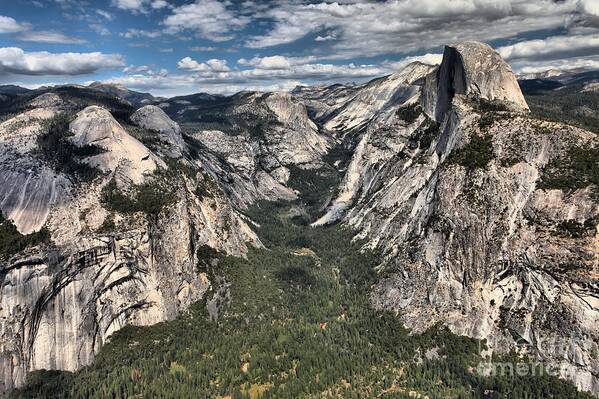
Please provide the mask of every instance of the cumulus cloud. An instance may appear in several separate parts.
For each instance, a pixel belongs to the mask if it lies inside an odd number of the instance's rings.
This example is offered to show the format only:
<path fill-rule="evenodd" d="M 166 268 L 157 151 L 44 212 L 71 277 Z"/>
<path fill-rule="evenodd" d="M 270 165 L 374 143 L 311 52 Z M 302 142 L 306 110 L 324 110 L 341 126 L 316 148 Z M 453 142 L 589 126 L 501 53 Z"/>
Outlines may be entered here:
<path fill-rule="evenodd" d="M 36 42 L 40 43 L 57 44 L 83 44 L 87 42 L 82 39 L 65 35 L 59 32 L 47 31 L 29 31 L 21 34 L 18 39 L 22 41 Z"/>
<path fill-rule="evenodd" d="M 251 66 L 258 69 L 273 70 L 289 69 L 291 66 L 298 65 L 302 65 L 312 63 L 322 58 L 315 56 L 295 57 L 291 57 L 279 55 L 273 55 L 275 56 L 255 57 L 249 60 L 242 58 L 237 61 L 238 64 L 244 66 Z"/>
<path fill-rule="evenodd" d="M 141 65 L 137 66 L 133 65 L 129 65 L 123 69 L 123 73 L 127 75 L 139 75 L 160 76 L 164 77 L 168 76 L 168 71 L 163 68 L 158 69 L 154 66 L 146 65 Z"/>
<path fill-rule="evenodd" d="M 321 63 L 316 56 L 296 57 L 277 55 L 238 60 L 237 64 L 243 68 L 231 69 L 226 60 L 216 59 L 200 62 L 190 57 L 185 57 L 178 62 L 179 73 L 157 75 L 151 72 L 151 67 L 145 66 L 136 67 L 130 66 L 124 69 L 128 76 L 115 77 L 111 80 L 138 90 L 147 90 L 159 95 L 176 94 L 186 94 L 199 91 L 218 93 L 230 93 L 241 90 L 259 90 L 266 91 L 274 89 L 280 90 L 292 88 L 299 84 L 322 84 L 352 81 L 362 81 L 396 72 L 412 62 L 418 61 L 429 64 L 437 64 L 441 62 L 442 54 L 430 54 L 408 57 L 396 62 L 383 62 L 379 64 L 331 63 Z"/>
<path fill-rule="evenodd" d="M 306 63 L 308 58 L 276 56 L 269 57 L 256 57 L 250 60 L 239 60 L 238 63 L 249 69 L 230 69 L 225 60 L 213 59 L 203 62 L 199 62 L 189 57 L 182 58 L 178 64 L 178 69 L 184 73 L 156 76 L 146 72 L 146 68 L 126 68 L 130 76 L 112 78 L 112 80 L 138 90 L 148 90 L 163 95 L 169 91 L 178 90 L 177 94 L 190 93 L 198 90 L 219 93 L 230 93 L 241 90 L 267 90 L 289 88 L 294 87 L 298 84 L 306 84 L 312 82 L 327 82 L 365 79 L 395 72 L 392 65 L 371 65 Z"/>
<path fill-rule="evenodd" d="M 248 61 L 242 58 L 237 62 L 241 65 L 245 65 L 254 66 L 260 69 L 278 70 L 287 69 L 291 68 L 291 62 L 289 58 L 284 56 L 276 55 L 275 56 L 259 57 L 255 57 Z"/>
<path fill-rule="evenodd" d="M 83 44 L 87 42 L 79 38 L 68 36 L 62 33 L 53 31 L 32 31 L 33 25 L 26 23 L 19 23 L 13 18 L 0 15 L 0 34 L 13 33 L 19 33 L 17 39 L 21 41 L 55 44 Z"/>
<path fill-rule="evenodd" d="M 91 23 L 93 24 L 90 24 L 90 27 L 93 31 L 102 36 L 109 36 L 111 35 L 111 31 L 103 25 L 95 23 Z"/>
<path fill-rule="evenodd" d="M 599 17 L 599 3 L 595 0 L 580 0 L 580 6 L 583 12 L 589 14 L 589 15 Z"/>
<path fill-rule="evenodd" d="M 151 2 L 151 7 L 154 9 L 160 9 L 164 8 L 169 7 L 169 3 L 167 1 L 163 0 L 155 0 Z"/>
<path fill-rule="evenodd" d="M 555 58 L 562 57 L 573 54 L 578 55 L 581 53 L 591 51 L 589 52 L 599 53 L 599 33 L 588 35 L 572 35 L 554 36 L 541 39 L 524 41 L 511 45 L 502 47 L 497 50 L 505 59 L 536 58 L 546 58 L 550 57 Z"/>
<path fill-rule="evenodd" d="M 196 72 L 226 72 L 230 71 L 226 60 L 216 59 L 211 59 L 203 63 L 198 62 L 189 57 L 185 57 L 178 62 L 177 67 L 181 70 Z"/>
<path fill-rule="evenodd" d="M 285 81 L 245 82 L 235 82 L 211 81 L 200 79 L 195 75 L 171 75 L 163 76 L 142 74 L 119 77 L 114 77 L 105 82 L 121 84 L 129 88 L 144 91 L 149 91 L 156 95 L 165 96 L 170 96 L 188 94 L 202 92 L 229 94 L 244 90 L 269 91 L 289 90 L 301 83 L 297 81 Z"/>
<path fill-rule="evenodd" d="M 100 52 L 82 53 L 60 53 L 38 52 L 26 52 L 19 48 L 11 47 L 0 48 L 0 74 L 35 75 L 80 75 L 92 73 L 102 69 L 106 69 L 120 67 L 124 65 L 123 59 L 120 55 L 114 54 L 104 54 Z"/>
<path fill-rule="evenodd" d="M 222 49 L 212 46 L 193 46 L 189 48 L 190 51 L 197 52 L 212 52 L 222 50 Z"/>
<path fill-rule="evenodd" d="M 334 34 L 327 34 L 329 35 L 322 36 L 320 35 L 315 38 L 315 41 L 320 42 L 328 41 L 337 39 L 337 36 Z"/>
<path fill-rule="evenodd" d="M 136 65 L 129 65 L 123 69 L 123 73 L 128 74 L 135 74 L 148 72 L 152 69 L 150 66 L 146 65 L 134 66 Z"/>
<path fill-rule="evenodd" d="M 561 70 L 565 71 L 599 69 L 599 34 L 591 29 L 575 29 L 572 34 L 547 37 L 543 39 L 527 40 L 498 48 L 498 52 L 511 63 L 514 70 L 523 74 L 535 73 L 550 70 Z"/>
<path fill-rule="evenodd" d="M 232 10 L 228 1 L 223 2 L 215 0 L 197 0 L 192 4 L 188 4 L 176 7 L 172 10 L 172 14 L 167 17 L 163 22 L 169 33 L 176 33 L 188 30 L 193 31 L 199 37 L 215 41 L 227 41 L 234 37 L 233 32 L 246 26 L 251 21 L 250 17 L 239 14 Z"/>
<path fill-rule="evenodd" d="M 14 19 L 10 17 L 0 15 L 0 34 L 11 33 L 15 33 L 24 31 L 30 29 L 31 26 L 28 24 L 23 24 L 19 23 Z"/>

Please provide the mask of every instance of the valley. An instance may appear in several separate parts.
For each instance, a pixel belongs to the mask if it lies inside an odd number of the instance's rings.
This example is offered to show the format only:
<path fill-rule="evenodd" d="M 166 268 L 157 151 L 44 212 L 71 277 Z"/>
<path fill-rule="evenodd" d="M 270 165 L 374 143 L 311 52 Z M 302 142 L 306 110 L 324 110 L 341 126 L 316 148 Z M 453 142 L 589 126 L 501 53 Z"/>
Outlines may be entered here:
<path fill-rule="evenodd" d="M 591 398 L 599 392 L 599 283 L 597 246 L 599 146 L 594 111 L 598 98 L 591 81 L 519 81 L 498 53 L 484 43 L 466 42 L 446 46 L 440 66 L 413 62 L 395 73 L 362 84 L 298 87 L 289 92 L 240 92 L 230 96 L 198 94 L 167 99 L 100 83 L 0 92 L 0 391 L 12 398 L 151 398 L 191 397 L 246 398 Z"/>
<path fill-rule="evenodd" d="M 73 374 L 48 371 L 30 373 L 28 387 L 12 393 L 11 398 L 52 397 L 97 398 L 168 397 L 259 398 L 317 398 L 328 397 L 351 398 L 524 398 L 533 397 L 592 398 L 553 376 L 534 374 L 539 365 L 527 358 L 509 358 L 515 354 L 497 357 L 493 361 L 510 360 L 529 371 L 519 376 L 481 376 L 475 370 L 486 361 L 478 351 L 487 346 L 482 342 L 454 335 L 440 324 L 413 336 L 391 312 L 375 310 L 369 302 L 370 289 L 377 279 L 375 268 L 380 261 L 373 253 L 360 251 L 360 242 L 352 242 L 352 232 L 338 227 L 310 228 L 299 214 L 308 217 L 302 200 L 294 202 L 259 203 L 249 214 L 260 226 L 258 233 L 267 249 L 250 250 L 245 259 L 210 253 L 203 257 L 197 267 L 215 284 L 204 300 L 193 305 L 175 320 L 148 327 L 126 327 L 114 334 L 98 354 L 93 364 Z"/>

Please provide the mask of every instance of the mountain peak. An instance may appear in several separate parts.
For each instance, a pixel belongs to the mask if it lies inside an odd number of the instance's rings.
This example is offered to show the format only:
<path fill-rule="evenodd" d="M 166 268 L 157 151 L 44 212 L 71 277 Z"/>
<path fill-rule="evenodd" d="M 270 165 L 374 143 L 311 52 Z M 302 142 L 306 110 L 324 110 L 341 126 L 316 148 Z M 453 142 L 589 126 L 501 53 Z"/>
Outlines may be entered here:
<path fill-rule="evenodd" d="M 425 108 L 429 114 L 439 121 L 449 108 L 454 96 L 459 95 L 470 96 L 491 101 L 500 101 L 517 110 L 528 110 L 528 106 L 518 84 L 517 79 L 510 66 L 493 48 L 484 43 L 473 41 L 468 41 L 445 46 L 442 62 L 435 76 L 430 76 L 427 87 L 429 91 L 425 96 Z"/>

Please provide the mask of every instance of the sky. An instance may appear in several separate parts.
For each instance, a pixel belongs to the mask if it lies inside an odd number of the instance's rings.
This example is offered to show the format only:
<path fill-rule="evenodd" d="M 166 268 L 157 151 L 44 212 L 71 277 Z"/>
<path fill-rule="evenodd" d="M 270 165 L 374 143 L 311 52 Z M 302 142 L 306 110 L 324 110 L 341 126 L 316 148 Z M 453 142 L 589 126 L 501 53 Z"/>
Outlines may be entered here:
<path fill-rule="evenodd" d="M 128 88 L 161 96 L 170 96 L 204 92 L 228 94 L 243 90 L 288 90 L 298 85 L 361 82 L 397 71 L 410 62 L 440 63 L 444 44 L 467 40 L 488 42 L 509 62 L 517 73 L 532 73 L 552 69 L 599 69 L 599 0 L 339 0 L 335 2 L 318 0 L 289 0 L 269 1 L 247 0 L 0 0 L 0 84 L 16 84 L 33 88 L 41 85 L 71 83 L 86 84 L 96 81 L 124 84 Z"/>

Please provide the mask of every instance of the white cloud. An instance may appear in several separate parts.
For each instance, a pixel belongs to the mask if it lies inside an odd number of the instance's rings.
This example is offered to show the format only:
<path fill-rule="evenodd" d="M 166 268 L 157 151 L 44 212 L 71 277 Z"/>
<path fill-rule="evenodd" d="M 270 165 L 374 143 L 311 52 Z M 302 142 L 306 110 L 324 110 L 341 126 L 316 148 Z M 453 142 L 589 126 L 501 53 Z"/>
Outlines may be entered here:
<path fill-rule="evenodd" d="M 384 65 L 394 70 L 398 71 L 402 69 L 411 63 L 415 62 L 419 62 L 430 65 L 438 65 L 442 62 L 443 55 L 441 54 L 428 53 L 420 56 L 410 56 L 396 62 L 385 62 Z"/>
<path fill-rule="evenodd" d="M 114 19 L 114 16 L 108 12 L 103 10 L 98 9 L 97 11 L 96 9 L 96 13 L 106 19 L 110 21 Z"/>
<path fill-rule="evenodd" d="M 216 51 L 221 50 L 220 48 L 212 46 L 193 46 L 189 48 L 190 51 L 197 52 L 212 52 Z"/>
<path fill-rule="evenodd" d="M 123 69 L 123 73 L 127 74 L 131 74 L 144 73 L 149 71 L 153 68 L 147 65 L 143 65 L 139 66 L 129 65 Z"/>
<path fill-rule="evenodd" d="M 159 69 L 155 69 L 155 66 L 145 65 L 136 66 L 134 65 L 129 65 L 123 69 L 123 73 L 127 75 L 142 75 L 144 74 L 152 76 L 156 75 L 157 76 L 168 76 L 168 72 L 165 68 Z"/>
<path fill-rule="evenodd" d="M 150 47 L 148 43 L 130 43 L 129 42 L 128 47 L 135 48 L 148 48 Z"/>
<path fill-rule="evenodd" d="M 24 31 L 30 29 L 31 26 L 28 24 L 20 24 L 14 19 L 10 17 L 0 15 L 0 34 L 9 33 L 15 33 Z"/>
<path fill-rule="evenodd" d="M 542 62 L 526 63 L 517 63 L 513 64 L 514 70 L 521 74 L 529 74 L 543 72 L 551 70 L 567 71 L 578 70 L 594 70 L 599 69 L 599 56 L 594 56 L 592 57 L 585 57 L 556 60 Z"/>
<path fill-rule="evenodd" d="M 398 62 L 384 62 L 378 65 L 334 64 L 313 62 L 318 58 L 312 56 L 306 57 L 290 57 L 279 55 L 263 57 L 255 57 L 249 60 L 241 58 L 236 62 L 247 69 L 230 69 L 225 60 L 212 59 L 201 63 L 189 57 L 182 58 L 178 64 L 178 69 L 186 73 L 159 77 L 148 77 L 146 73 L 133 75 L 120 83 L 132 85 L 138 89 L 151 90 L 166 90 L 169 82 L 175 87 L 185 87 L 191 92 L 191 87 L 201 87 L 202 91 L 228 93 L 238 90 L 256 88 L 267 90 L 271 87 L 293 87 L 298 84 L 330 83 L 348 81 L 361 81 L 395 72 L 412 62 L 418 61 L 430 64 L 439 64 L 442 58 L 442 54 L 427 54 L 420 56 L 408 57 Z"/>
<path fill-rule="evenodd" d="M 599 34 L 593 34 L 591 35 L 582 35 L 554 36 L 543 39 L 523 41 L 515 44 L 499 48 L 498 52 L 506 59 L 532 58 L 553 57 L 561 57 L 565 55 L 590 50 L 595 52 L 599 52 Z"/>
<path fill-rule="evenodd" d="M 336 40 L 337 38 L 335 34 L 327 34 L 329 35 L 322 36 L 320 35 L 315 38 L 315 41 L 320 42 L 327 41 Z"/>
<path fill-rule="evenodd" d="M 580 0 L 580 6 L 583 12 L 593 16 L 599 16 L 599 2 L 596 0 Z"/>
<path fill-rule="evenodd" d="M 99 52 L 83 53 L 60 53 L 38 52 L 26 52 L 19 48 L 11 47 L 0 48 L 0 74 L 41 75 L 80 75 L 92 73 L 102 69 L 106 69 L 120 67 L 124 65 L 122 56 L 115 54 L 104 54 Z"/>
<path fill-rule="evenodd" d="M 592 28 L 574 29 L 570 35 L 551 36 L 543 39 L 527 40 L 497 49 L 500 54 L 511 63 L 514 70 L 523 74 L 536 73 L 554 69 L 566 71 L 571 70 L 582 70 L 599 69 L 599 33 L 587 33 L 594 32 Z"/>
<path fill-rule="evenodd" d="M 133 89 L 149 91 L 156 95 L 170 95 L 189 94 L 194 92 L 231 93 L 243 90 L 258 90 L 262 91 L 287 90 L 299 85 L 323 84 L 352 81 L 361 81 L 396 72 L 410 63 L 417 61 L 429 64 L 439 64 L 442 58 L 442 54 L 426 54 L 421 56 L 407 57 L 399 62 L 384 62 L 378 65 L 334 64 L 314 62 L 317 58 L 313 56 L 303 57 L 291 57 L 280 55 L 253 58 L 249 60 L 241 59 L 236 62 L 246 69 L 233 69 L 228 66 L 225 60 L 213 59 L 203 62 L 199 62 L 190 57 L 182 58 L 177 65 L 180 72 L 176 74 L 155 74 L 150 66 L 126 67 L 127 76 L 111 78 L 111 82 L 123 84 Z"/>
<path fill-rule="evenodd" d="M 409 52 L 432 48 L 456 41 L 469 40 L 488 41 L 494 39 L 507 38 L 530 31 L 564 27 L 567 21 L 576 24 L 576 15 L 593 12 L 596 0 L 566 0 L 561 1 L 541 0 L 405 0 L 384 2 L 354 1 L 312 3 L 289 1 L 263 11 L 259 16 L 273 21 L 272 28 L 265 33 L 251 37 L 245 42 L 249 48 L 263 48 L 290 43 L 311 34 L 323 32 L 334 32 L 334 36 L 330 34 L 317 36 L 317 41 L 329 41 L 329 59 L 350 59 L 357 56 L 366 57 L 384 54 Z M 581 9 L 578 1 L 586 1 L 593 9 Z"/>
<path fill-rule="evenodd" d="M 129 11 L 136 12 L 146 12 L 145 6 L 147 5 L 147 0 L 112 0 L 112 5 L 117 8 Z"/>
<path fill-rule="evenodd" d="M 284 56 L 276 55 L 275 56 L 261 57 L 255 57 L 248 61 L 243 58 L 237 61 L 241 65 L 247 65 L 256 67 L 260 69 L 266 69 L 275 70 L 288 69 L 291 67 L 291 63 L 290 59 Z"/>
<path fill-rule="evenodd" d="M 228 7 L 230 4 L 228 1 L 222 2 L 214 0 L 196 0 L 196 3 L 179 6 L 173 9 L 172 15 L 170 15 L 162 22 L 166 26 L 169 33 L 176 33 L 188 30 L 195 32 L 197 36 L 214 41 L 227 41 L 234 37 L 233 32 L 246 26 L 251 21 L 250 17 L 237 14 Z"/>
<path fill-rule="evenodd" d="M 168 1 L 164 0 L 112 0 L 112 6 L 124 10 L 129 11 L 135 14 L 141 13 L 142 14 L 148 14 L 152 10 L 159 10 L 172 7 L 171 6 Z"/>
<path fill-rule="evenodd" d="M 204 63 L 200 63 L 195 60 L 189 57 L 185 57 L 178 62 L 177 67 L 181 70 L 195 72 L 226 72 L 230 71 L 226 60 L 214 59 L 209 60 Z"/>
<path fill-rule="evenodd" d="M 230 94 L 244 90 L 265 91 L 270 91 L 289 90 L 302 83 L 298 81 L 273 81 L 250 83 L 252 82 L 211 82 L 199 79 L 193 75 L 168 75 L 164 76 L 140 74 L 108 79 L 106 83 L 118 83 L 132 89 L 151 92 L 155 95 L 162 96 L 172 96 L 203 92 Z"/>
<path fill-rule="evenodd" d="M 167 1 L 163 0 L 153 0 L 151 4 L 151 7 L 154 9 L 160 9 L 164 8 L 169 7 L 169 3 Z"/>
<path fill-rule="evenodd" d="M 248 66 L 252 66 L 258 69 L 273 70 L 289 69 L 291 66 L 298 65 L 303 65 L 311 63 L 321 58 L 315 56 L 297 57 L 292 57 L 277 55 L 272 56 L 260 57 L 254 57 L 249 60 L 242 58 L 237 61 L 238 65 Z"/>
<path fill-rule="evenodd" d="M 136 29 L 129 29 L 124 33 L 120 33 L 121 36 L 129 39 L 134 38 L 140 37 L 145 38 L 156 38 L 160 37 L 163 33 L 160 31 L 151 31 Z"/>
<path fill-rule="evenodd" d="M 29 31 L 19 35 L 18 39 L 22 41 L 36 42 L 40 43 L 57 44 L 83 44 L 87 42 L 82 39 L 69 36 L 63 34 L 59 32 L 45 31 Z"/>

